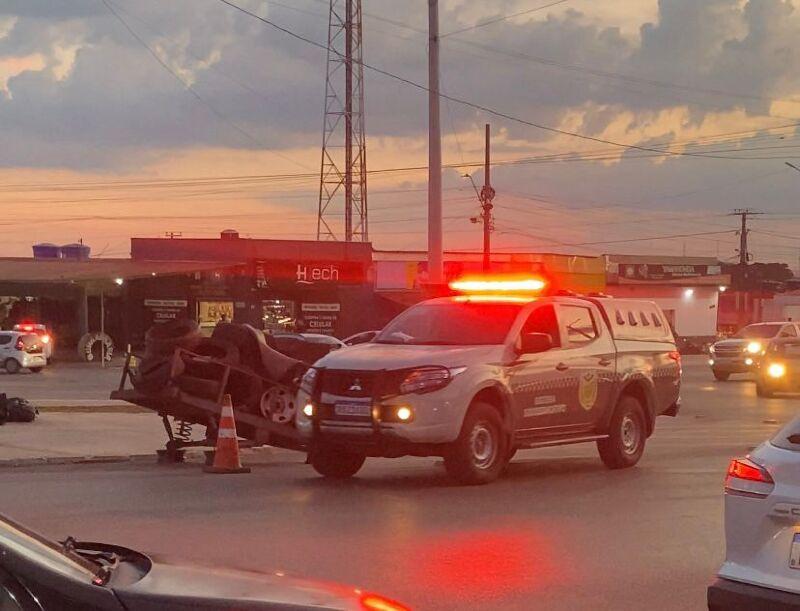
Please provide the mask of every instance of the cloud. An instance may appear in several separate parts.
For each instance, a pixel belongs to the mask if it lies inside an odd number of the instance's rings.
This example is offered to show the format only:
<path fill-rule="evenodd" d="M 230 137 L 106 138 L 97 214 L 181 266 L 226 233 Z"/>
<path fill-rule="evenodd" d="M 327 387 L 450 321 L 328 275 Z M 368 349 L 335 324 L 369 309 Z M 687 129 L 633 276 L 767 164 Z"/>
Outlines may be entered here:
<path fill-rule="evenodd" d="M 795 131 L 760 131 L 800 116 L 800 17 L 791 0 L 610 0 L 602 3 L 575 1 L 442 40 L 442 85 L 444 92 L 531 121 L 618 142 L 710 153 L 756 147 L 763 160 L 746 162 L 695 158 L 647 157 L 643 152 L 557 135 L 451 102 L 442 102 L 446 161 L 458 163 L 482 158 L 482 123 L 493 123 L 496 159 L 572 154 L 555 163 L 498 167 L 498 201 L 518 207 L 531 203 L 510 193 L 541 193 L 555 200 L 641 210 L 675 209 L 687 214 L 699 207 L 721 214 L 730 207 L 758 201 L 773 211 L 793 209 L 793 177 L 788 173 L 727 188 L 732 179 L 767 174 L 795 154 Z M 182 175 L 246 172 L 314 172 L 319 164 L 325 65 L 324 53 L 217 2 L 137 0 L 109 0 L 125 21 L 179 79 L 170 74 L 98 0 L 6 0 L 0 10 L 0 123 L 7 146 L 0 148 L 0 169 L 28 168 L 35 173 L 69 170 L 77 175 L 167 175 L 180 169 Z M 427 93 L 366 70 L 366 99 L 370 168 L 417 165 L 426 161 Z M 365 61 L 422 84 L 426 83 L 426 13 L 394 0 L 365 2 Z M 324 42 L 327 36 L 327 0 L 239 1 L 243 5 L 313 40 Z M 527 0 L 442 0 L 442 31 L 447 32 L 531 7 Z M 567 213 L 552 225 L 574 223 L 563 241 L 578 240 L 592 234 L 591 224 L 621 220 L 604 212 Z M 371 185 L 425 187 L 423 174 L 372 180 Z M 300 198 L 287 200 L 306 213 L 316 205 L 313 184 Z M 392 235 L 388 223 L 374 230 L 387 243 L 411 243 L 408 235 Z M 543 220 L 506 209 L 504 222 L 527 224 Z M 375 193 L 370 205 L 390 206 L 403 196 Z M 471 211 L 470 193 L 457 192 L 456 211 Z M 251 201 L 225 200 L 226 210 L 251 210 Z M 607 226 L 603 233 L 629 233 L 632 225 Z M 705 141 L 710 134 L 749 132 L 737 137 Z M 475 228 L 456 223 L 455 241 Z M 463 182 L 455 169 L 447 176 L 453 189 Z M 595 163 L 580 161 L 580 154 L 600 152 Z M 688 225 L 663 221 L 668 232 Z M 407 196 L 421 207 L 425 193 Z M 656 198 L 678 192 L 691 195 Z M 424 244 L 424 232 L 412 238 Z M 269 186 L 259 194 L 268 200 Z"/>

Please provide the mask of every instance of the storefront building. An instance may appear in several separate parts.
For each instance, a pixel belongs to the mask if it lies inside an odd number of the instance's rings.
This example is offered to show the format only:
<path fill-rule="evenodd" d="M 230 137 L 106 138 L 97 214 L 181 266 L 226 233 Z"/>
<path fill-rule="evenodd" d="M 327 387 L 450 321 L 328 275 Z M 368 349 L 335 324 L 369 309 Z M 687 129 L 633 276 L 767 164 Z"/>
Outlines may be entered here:
<path fill-rule="evenodd" d="M 653 300 L 662 308 L 676 335 L 682 339 L 703 343 L 714 339 L 717 335 L 720 294 L 726 292 L 730 285 L 730 277 L 722 273 L 720 264 L 716 259 L 692 257 L 670 257 L 623 255 L 607 255 L 607 293 L 615 297 Z"/>
<path fill-rule="evenodd" d="M 196 319 L 208 335 L 219 321 L 243 322 L 268 331 L 292 329 L 343 337 L 372 327 L 370 307 L 373 293 L 371 244 L 363 243 L 268 240 L 241 238 L 235 231 L 225 231 L 216 239 L 162 238 L 132 238 L 131 243 L 133 260 L 141 263 L 159 261 L 213 261 L 220 265 L 214 269 L 176 279 L 147 278 L 131 283 L 127 294 L 134 330 L 133 344 L 141 343 L 146 329 L 153 324 L 174 318 L 186 317 Z"/>
<path fill-rule="evenodd" d="M 584 293 L 601 293 L 606 287 L 605 260 L 601 257 L 593 257 L 540 253 L 492 253 L 489 274 L 518 274 L 545 277 L 552 288 Z M 375 298 L 378 319 L 385 323 L 408 306 L 432 296 L 428 286 L 427 252 L 418 251 L 377 251 L 373 253 L 375 272 Z M 450 251 L 444 253 L 444 278 L 446 282 L 465 275 L 484 274 L 482 253 Z"/>

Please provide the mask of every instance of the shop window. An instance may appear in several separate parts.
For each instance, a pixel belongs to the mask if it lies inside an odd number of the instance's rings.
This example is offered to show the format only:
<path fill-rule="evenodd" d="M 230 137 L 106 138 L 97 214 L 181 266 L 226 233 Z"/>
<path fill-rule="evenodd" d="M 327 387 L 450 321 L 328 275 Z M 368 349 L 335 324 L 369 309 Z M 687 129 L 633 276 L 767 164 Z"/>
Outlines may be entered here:
<path fill-rule="evenodd" d="M 633 311 L 629 311 L 628 314 L 628 321 L 631 326 L 637 326 L 638 324 L 635 313 Z"/>
<path fill-rule="evenodd" d="M 653 322 L 656 327 L 662 327 L 662 323 L 660 318 L 655 312 L 653 313 L 652 314 L 652 318 Z"/>
<path fill-rule="evenodd" d="M 234 317 L 234 302 L 230 301 L 198 301 L 198 322 L 201 328 L 203 335 L 210 336 L 215 326 L 221 322 L 232 322 Z"/>
<path fill-rule="evenodd" d="M 640 316 L 641 322 L 643 326 L 648 326 L 651 324 L 650 323 L 645 312 L 641 311 L 640 312 Z"/>
<path fill-rule="evenodd" d="M 616 323 L 619 325 L 623 325 L 625 324 L 625 320 L 623 315 L 621 311 L 620 310 L 616 310 Z"/>
<path fill-rule="evenodd" d="M 272 300 L 262 300 L 262 326 L 263 330 L 276 331 L 291 329 L 295 318 L 295 301 L 274 299 Z"/>

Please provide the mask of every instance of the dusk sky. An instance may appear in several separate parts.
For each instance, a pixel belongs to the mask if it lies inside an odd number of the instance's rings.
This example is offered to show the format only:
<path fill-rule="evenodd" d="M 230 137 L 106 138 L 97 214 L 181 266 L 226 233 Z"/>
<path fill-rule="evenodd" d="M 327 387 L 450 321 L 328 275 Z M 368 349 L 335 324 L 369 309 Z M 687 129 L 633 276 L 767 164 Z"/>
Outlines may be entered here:
<path fill-rule="evenodd" d="M 442 0 L 442 39 L 442 89 L 448 95 L 520 120 L 499 117 L 452 100 L 441 103 L 445 163 L 461 165 L 445 174 L 445 247 L 477 250 L 481 244 L 480 227 L 469 222 L 479 207 L 465 170 L 480 184 L 483 172 L 468 165 L 483 158 L 483 124 L 490 121 L 494 129 L 496 248 L 582 254 L 629 253 L 734 257 L 738 239 L 731 209 L 748 207 L 768 213 L 752 221 L 752 249 L 758 261 L 780 260 L 797 267 L 800 256 L 800 174 L 784 162 L 800 163 L 800 6 L 789 0 Z M 0 256 L 29 256 L 33 242 L 68 243 L 82 238 L 98 256 L 127 256 L 130 236 L 157 236 L 173 230 L 187 236 L 211 236 L 230 226 L 248 237 L 315 239 L 326 54 L 216 0 L 3 0 L 0 9 Z M 371 171 L 427 164 L 427 93 L 368 69 L 365 76 L 368 164 Z M 364 62 L 416 82 L 426 83 L 426 0 L 364 0 Z M 426 171 L 374 173 L 369 181 L 370 233 L 376 249 L 421 249 L 426 247 Z M 234 1 L 304 37 L 324 44 L 327 37 L 327 0 Z M 534 128 L 531 123 L 585 136 L 595 140 Z"/>

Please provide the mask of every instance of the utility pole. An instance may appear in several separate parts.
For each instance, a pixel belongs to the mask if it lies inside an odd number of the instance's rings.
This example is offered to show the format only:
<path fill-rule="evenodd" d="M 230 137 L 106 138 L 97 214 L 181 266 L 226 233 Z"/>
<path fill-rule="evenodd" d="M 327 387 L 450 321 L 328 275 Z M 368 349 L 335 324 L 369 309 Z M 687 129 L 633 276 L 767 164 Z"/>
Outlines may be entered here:
<path fill-rule="evenodd" d="M 428 199 L 428 266 L 429 282 L 434 285 L 443 284 L 443 247 L 442 224 L 442 162 L 440 116 L 439 53 L 439 29 L 438 0 L 428 0 L 429 12 L 429 172 Z"/>
<path fill-rule="evenodd" d="M 493 227 L 493 218 L 492 214 L 493 206 L 493 200 L 496 193 L 494 189 L 491 185 L 491 129 L 489 124 L 485 125 L 485 154 L 484 185 L 481 191 L 481 196 L 482 212 L 481 217 L 483 224 L 483 271 L 489 271 L 491 266 L 491 248 L 490 244 Z"/>
<path fill-rule="evenodd" d="M 755 211 L 748 209 L 735 209 L 729 216 L 739 216 L 741 219 L 739 256 L 739 265 L 743 267 L 747 266 L 752 257 L 748 250 L 748 237 L 749 231 L 747 227 L 747 223 L 748 217 L 763 214 L 762 212 Z"/>

